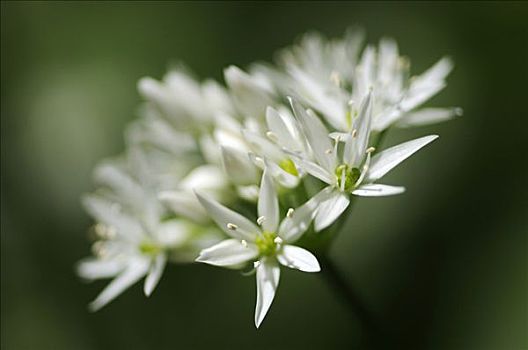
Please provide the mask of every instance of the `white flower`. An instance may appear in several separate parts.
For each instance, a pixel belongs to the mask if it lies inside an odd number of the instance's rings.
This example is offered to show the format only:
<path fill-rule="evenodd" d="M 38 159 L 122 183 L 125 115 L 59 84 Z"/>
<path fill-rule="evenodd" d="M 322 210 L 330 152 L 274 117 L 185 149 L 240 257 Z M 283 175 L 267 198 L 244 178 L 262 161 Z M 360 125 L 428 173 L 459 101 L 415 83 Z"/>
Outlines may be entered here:
<path fill-rule="evenodd" d="M 78 266 L 78 272 L 81 277 L 90 280 L 102 278 L 115 278 L 89 306 L 94 311 L 100 309 L 141 278 L 146 276 L 144 287 L 144 294 L 149 296 L 159 281 L 168 258 L 174 261 L 192 262 L 200 250 L 218 241 L 218 232 L 207 227 L 199 227 L 183 219 L 163 219 L 166 215 L 165 210 L 156 197 L 157 176 L 149 176 L 136 148 L 129 151 L 128 158 L 105 162 L 96 168 L 94 173 L 96 182 L 101 186 L 96 192 L 83 197 L 84 206 L 97 222 L 94 229 L 98 240 L 92 245 L 96 256 L 82 260 Z"/>
<path fill-rule="evenodd" d="M 84 197 L 84 204 L 86 208 L 98 221 L 95 230 L 99 238 L 93 246 L 96 257 L 86 259 L 78 264 L 78 272 L 80 276 L 89 280 L 112 277 L 114 279 L 89 306 L 94 312 L 104 306 L 145 275 L 144 291 L 145 295 L 149 296 L 159 281 L 168 258 L 169 249 L 176 249 L 184 246 L 185 242 L 191 238 L 192 232 L 191 227 L 180 220 L 172 220 L 161 222 L 147 229 L 145 224 L 139 220 L 137 216 L 125 212 L 120 205 L 99 195 L 89 195 Z"/>
<path fill-rule="evenodd" d="M 320 112 L 327 122 L 339 131 L 349 131 L 352 120 L 359 111 L 359 103 L 372 87 L 377 97 L 373 107 L 372 131 L 381 131 L 393 125 L 406 127 L 434 123 L 449 119 L 463 112 L 458 108 L 436 108 L 432 111 L 428 110 L 421 113 L 417 108 L 444 88 L 446 78 L 453 66 L 451 59 L 443 58 L 421 75 L 409 78 L 410 65 L 408 59 L 399 55 L 397 44 L 393 39 L 381 38 L 378 49 L 370 45 L 365 48 L 357 65 L 357 58 L 362 37 L 361 33 L 352 31 L 342 39 L 329 41 L 317 35 L 306 35 L 302 40 L 300 45 L 283 51 L 281 63 L 290 79 L 283 78 L 277 83 L 284 87 L 283 92 L 297 96 L 302 102 Z"/>
<path fill-rule="evenodd" d="M 197 200 L 193 190 L 199 189 L 219 200 L 225 197 L 228 192 L 228 181 L 224 173 L 219 167 L 210 164 L 206 164 L 195 168 L 184 178 L 179 183 L 176 189 L 160 192 L 158 197 L 173 212 L 177 214 L 190 219 L 198 223 L 206 223 L 209 218 L 203 208 Z"/>
<path fill-rule="evenodd" d="M 196 261 L 218 266 L 229 267 L 239 267 L 249 262 L 254 262 L 257 282 L 257 297 L 255 315 L 255 326 L 259 327 L 273 301 L 279 281 L 280 271 L 279 265 L 285 266 L 307 272 L 318 272 L 320 268 L 318 261 L 311 253 L 302 248 L 292 245 L 308 228 L 316 211 L 319 197 L 314 197 L 296 210 L 289 209 L 285 219 L 279 223 L 279 207 L 276 191 L 271 178 L 265 169 L 262 177 L 258 205 L 258 213 L 257 226 L 243 216 L 227 208 L 215 201 L 197 192 L 197 197 L 212 218 L 231 238 L 223 241 L 202 251 Z"/>
<path fill-rule="evenodd" d="M 171 70 L 164 78 L 162 82 L 147 77 L 140 80 L 138 84 L 138 89 L 141 94 L 147 100 L 146 107 L 149 113 L 164 118 L 178 130 L 183 131 L 200 132 L 207 131 L 213 124 L 218 113 L 234 114 L 234 107 L 230 97 L 224 88 L 212 80 L 208 80 L 202 83 L 197 82 L 193 77 L 182 68 Z"/>
<path fill-rule="evenodd" d="M 371 154 L 376 149 L 368 147 L 371 119 L 372 93 L 369 93 L 363 100 L 358 118 L 354 119 L 351 131 L 347 134 L 337 134 L 335 144 L 331 144 L 327 129 L 312 111 L 306 111 L 295 99 L 291 99 L 292 108 L 296 117 L 302 126 L 307 139 L 313 151 L 315 162 L 304 158 L 302 154 L 292 152 L 290 153 L 305 170 L 313 176 L 330 185 L 320 192 L 328 194 L 329 198 L 321 203 L 314 222 L 316 231 L 319 231 L 327 227 L 337 219 L 349 205 L 349 194 L 361 196 L 384 196 L 402 193 L 405 188 L 373 183 L 379 179 L 404 160 L 424 146 L 436 139 L 436 135 L 428 136 L 400 144 L 377 154 L 371 160 Z M 340 139 L 345 137 L 342 157 L 337 153 Z"/>

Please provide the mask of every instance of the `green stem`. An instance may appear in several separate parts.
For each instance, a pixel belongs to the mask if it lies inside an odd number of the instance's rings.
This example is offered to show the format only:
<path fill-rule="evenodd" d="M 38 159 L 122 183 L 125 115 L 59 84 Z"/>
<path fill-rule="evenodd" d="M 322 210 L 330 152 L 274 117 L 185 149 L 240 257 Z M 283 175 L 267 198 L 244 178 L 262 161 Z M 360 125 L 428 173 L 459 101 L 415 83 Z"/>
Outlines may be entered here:
<path fill-rule="evenodd" d="M 388 339 L 382 331 L 372 314 L 368 309 L 358 292 L 350 286 L 337 267 L 327 255 L 324 254 L 318 257 L 322 266 L 321 275 L 331 287 L 332 290 L 336 295 L 351 312 L 351 314 L 358 318 L 361 324 L 363 332 L 361 342 L 362 348 L 369 349 L 382 349 L 388 343 Z"/>

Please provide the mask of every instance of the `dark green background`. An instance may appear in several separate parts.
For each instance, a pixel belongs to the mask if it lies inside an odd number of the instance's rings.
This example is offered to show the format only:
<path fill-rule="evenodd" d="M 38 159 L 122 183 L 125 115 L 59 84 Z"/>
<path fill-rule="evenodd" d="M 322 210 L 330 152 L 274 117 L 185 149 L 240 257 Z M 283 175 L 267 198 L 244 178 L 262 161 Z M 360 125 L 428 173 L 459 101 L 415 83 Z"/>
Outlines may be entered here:
<path fill-rule="evenodd" d="M 35 3 L 1 2 L 1 349 L 326 349 L 357 348 L 360 328 L 356 319 L 350 316 L 317 275 L 284 271 L 276 302 L 258 332 L 253 325 L 255 282 L 232 271 L 203 266 L 170 266 L 152 298 L 146 300 L 138 284 L 103 310 L 91 315 L 85 306 L 107 282 L 85 285 L 74 275 L 74 263 L 90 252 L 86 232 L 91 222 L 79 205 L 79 196 L 92 188 L 90 171 L 98 160 L 123 150 L 123 126 L 133 118 L 140 99 L 135 88 L 136 81 L 145 74 L 160 78 L 171 60 L 185 62 L 201 77 L 222 78 L 222 68 L 229 64 L 246 65 L 255 60 L 270 60 L 275 50 L 288 44 L 307 30 L 315 29 L 332 36 L 341 35 L 349 25 L 363 25 L 372 43 L 385 34 L 398 40 L 402 52 L 412 58 L 413 72 L 419 73 L 446 53 L 457 63 L 446 90 L 432 100 L 431 105 L 464 107 L 465 115 L 457 120 L 440 125 L 390 133 L 385 145 L 431 133 L 439 133 L 441 138 L 388 176 L 387 183 L 406 185 L 406 195 L 382 199 L 362 199 L 357 202 L 348 229 L 339 238 L 331 254 L 390 332 L 396 333 L 407 349 L 528 349 L 527 278 L 528 193 L 527 189 L 528 7 L 525 3 L 139 3 Z"/>

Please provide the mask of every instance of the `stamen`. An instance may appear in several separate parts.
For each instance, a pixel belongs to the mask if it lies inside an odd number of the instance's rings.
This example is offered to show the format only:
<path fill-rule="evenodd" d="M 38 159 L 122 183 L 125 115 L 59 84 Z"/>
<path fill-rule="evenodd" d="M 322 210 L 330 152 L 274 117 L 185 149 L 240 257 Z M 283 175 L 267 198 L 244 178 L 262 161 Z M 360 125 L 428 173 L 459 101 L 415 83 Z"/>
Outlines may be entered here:
<path fill-rule="evenodd" d="M 257 218 L 257 223 L 259 226 L 262 225 L 265 220 L 266 220 L 264 216 L 261 216 Z"/>
<path fill-rule="evenodd" d="M 271 131 L 267 131 L 266 134 L 266 135 L 271 141 L 276 142 L 278 141 L 278 138 L 276 134 Z"/>
<path fill-rule="evenodd" d="M 282 238 L 278 237 L 277 236 L 274 240 L 274 244 L 275 243 L 279 245 L 283 243 L 283 242 Z"/>
<path fill-rule="evenodd" d="M 261 263 L 259 262 L 261 261 L 255 261 L 253 264 L 253 265 L 255 269 L 259 267 Z"/>
<path fill-rule="evenodd" d="M 354 185 L 354 188 L 360 185 L 363 180 L 365 177 L 368 171 L 371 159 L 371 152 L 367 152 L 367 157 L 365 163 L 363 167 L 363 171 L 362 171 L 360 176 Z"/>
<path fill-rule="evenodd" d="M 248 245 L 248 244 L 246 240 L 241 240 L 242 247 L 243 245 L 246 249 Z"/>
<path fill-rule="evenodd" d="M 341 81 L 339 73 L 336 71 L 332 71 L 331 76 L 330 74 L 330 79 L 336 86 L 340 87 L 341 85 Z"/>
<path fill-rule="evenodd" d="M 346 179 L 346 170 L 343 170 L 341 174 L 341 185 L 340 187 L 341 191 L 344 191 Z"/>
<path fill-rule="evenodd" d="M 377 149 L 374 147 L 369 147 L 368 149 L 367 147 L 366 153 L 368 154 L 373 152 Z"/>
<path fill-rule="evenodd" d="M 232 223 L 227 223 L 227 225 L 226 225 L 229 230 L 237 230 L 238 228 L 238 226 Z"/>
<path fill-rule="evenodd" d="M 293 216 L 294 210 L 293 208 L 289 208 L 286 214 L 287 217 L 290 218 Z"/>
<path fill-rule="evenodd" d="M 357 136 L 357 129 L 353 129 L 351 133 L 351 136 L 354 138 L 358 137 Z"/>

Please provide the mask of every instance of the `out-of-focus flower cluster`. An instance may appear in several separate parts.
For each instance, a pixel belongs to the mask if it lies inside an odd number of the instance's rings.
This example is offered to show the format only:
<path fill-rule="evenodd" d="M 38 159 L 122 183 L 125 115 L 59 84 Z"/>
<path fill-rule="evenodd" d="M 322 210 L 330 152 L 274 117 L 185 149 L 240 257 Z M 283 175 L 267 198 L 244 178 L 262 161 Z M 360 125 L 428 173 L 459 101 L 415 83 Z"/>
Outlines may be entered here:
<path fill-rule="evenodd" d="M 144 100 L 140 117 L 128 127 L 125 134 L 127 147 L 123 155 L 103 162 L 94 170 L 95 192 L 83 196 L 83 205 L 96 222 L 93 228 L 93 255 L 78 264 L 78 274 L 87 279 L 114 278 L 90 305 L 93 310 L 101 308 L 134 283 L 144 278 L 144 293 L 149 296 L 160 280 L 166 264 L 199 262 L 242 270 L 244 275 L 255 274 L 257 282 L 256 327 L 260 325 L 273 300 L 279 282 L 280 265 L 306 272 L 318 272 L 320 268 L 316 256 L 306 249 L 305 236 L 312 236 L 310 248 L 317 250 L 317 237 L 325 236 L 335 222 L 344 220 L 347 207 L 354 196 L 384 196 L 402 193 L 405 188 L 377 183 L 381 178 L 401 162 L 435 139 L 436 135 L 425 136 L 382 150 L 381 140 L 389 128 L 418 126 L 447 120 L 461 113 L 459 108 L 421 108 L 422 104 L 445 87 L 452 64 L 448 58 L 442 58 L 426 71 L 416 76 L 411 76 L 409 60 L 399 54 L 397 44 L 392 39 L 381 39 L 378 46 L 364 45 L 362 32 L 355 30 L 336 40 L 328 40 L 317 34 L 307 34 L 295 45 L 279 52 L 275 65 L 254 64 L 246 71 L 232 65 L 224 70 L 225 86 L 212 80 L 198 81 L 184 68 L 171 69 L 162 80 L 142 78 L 137 87 Z"/>

